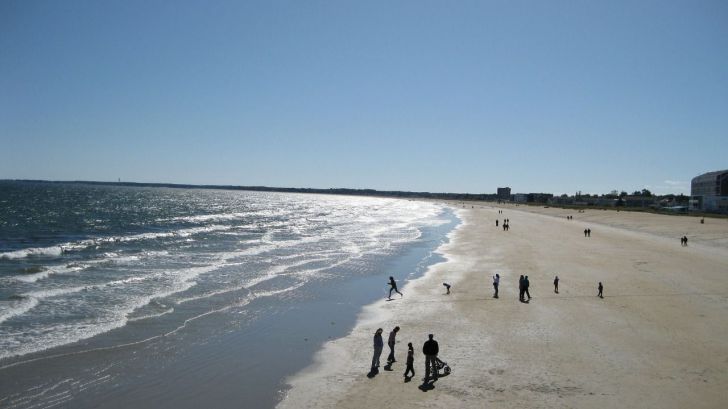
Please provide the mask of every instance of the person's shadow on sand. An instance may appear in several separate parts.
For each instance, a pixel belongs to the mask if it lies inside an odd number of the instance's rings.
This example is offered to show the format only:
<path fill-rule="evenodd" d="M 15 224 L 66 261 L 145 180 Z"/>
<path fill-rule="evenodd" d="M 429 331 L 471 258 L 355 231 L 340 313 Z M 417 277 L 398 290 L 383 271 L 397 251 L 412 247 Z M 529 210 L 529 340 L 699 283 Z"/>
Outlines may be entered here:
<path fill-rule="evenodd" d="M 425 381 L 418 387 L 421 391 L 426 392 L 435 388 L 434 382 L 438 379 L 433 379 L 435 380 L 431 380 Z"/>

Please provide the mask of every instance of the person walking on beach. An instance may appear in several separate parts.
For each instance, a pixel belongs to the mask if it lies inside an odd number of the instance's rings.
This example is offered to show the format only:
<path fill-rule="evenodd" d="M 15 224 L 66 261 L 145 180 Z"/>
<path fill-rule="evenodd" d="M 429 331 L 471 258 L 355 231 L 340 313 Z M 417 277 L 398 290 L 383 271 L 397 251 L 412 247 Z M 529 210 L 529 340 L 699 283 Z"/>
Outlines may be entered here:
<path fill-rule="evenodd" d="M 584 237 L 587 237 L 587 229 L 585 229 L 584 232 Z"/>
<path fill-rule="evenodd" d="M 389 295 L 388 299 L 392 300 L 391 299 L 392 291 L 396 292 L 396 293 L 400 294 L 401 297 L 403 297 L 403 295 L 402 293 L 398 291 L 396 282 L 392 276 L 390 276 L 389 279 L 390 279 L 389 283 L 390 287 Z"/>
<path fill-rule="evenodd" d="M 406 362 L 406 370 L 404 374 L 405 382 L 410 381 L 408 380 L 415 376 L 414 363 L 414 350 L 411 341 L 408 345 L 408 350 Z M 408 375 L 411 371 L 411 375 L 409 377 Z"/>
<path fill-rule="evenodd" d="M 443 283 L 443 287 L 444 285 L 446 289 L 446 294 L 449 295 L 450 293 L 451 285 L 447 283 Z"/>
<path fill-rule="evenodd" d="M 524 275 L 521 275 L 519 279 L 519 301 L 524 302 L 524 296 L 525 288 Z"/>
<path fill-rule="evenodd" d="M 598 297 L 603 298 L 603 287 L 602 282 L 599 282 L 598 287 Z"/>
<path fill-rule="evenodd" d="M 587 229 L 587 236 L 590 237 L 591 233 L 591 229 L 589 229 L 591 228 Z"/>
<path fill-rule="evenodd" d="M 429 334 L 428 337 L 429 339 L 423 345 L 422 351 L 425 356 L 425 376 L 424 381 L 427 382 L 431 378 L 435 380 L 437 379 L 437 366 L 436 362 L 437 356 L 439 352 L 439 347 L 437 342 L 433 338 L 433 334 Z"/>
<path fill-rule="evenodd" d="M 524 291 L 526 296 L 528 297 L 527 302 L 530 302 L 531 297 L 529 291 L 530 282 L 529 281 L 528 276 L 525 276 L 524 283 Z"/>
<path fill-rule="evenodd" d="M 494 293 L 493 298 L 499 298 L 498 294 L 499 284 L 500 278 L 498 273 L 496 273 L 494 277 L 493 275 L 493 281 Z"/>
<path fill-rule="evenodd" d="M 554 285 L 554 290 L 557 295 L 560 292 L 558 291 L 559 277 L 557 276 L 556 275 L 553 283 Z"/>
<path fill-rule="evenodd" d="M 499 220 L 497 219 L 495 224 L 497 228 L 499 225 Z"/>
<path fill-rule="evenodd" d="M 374 352 L 372 360 L 371 371 L 373 373 L 377 373 L 380 365 L 380 357 L 384 346 L 383 341 L 382 334 L 383 330 L 382 328 L 378 328 L 375 333 L 373 339 L 373 344 Z"/>
<path fill-rule="evenodd" d="M 389 333 L 388 341 L 388 345 L 390 349 L 390 353 L 387 359 L 388 364 L 391 364 L 397 361 L 396 360 L 394 355 L 394 351 L 396 340 L 396 336 L 401 327 L 397 326 Z"/>

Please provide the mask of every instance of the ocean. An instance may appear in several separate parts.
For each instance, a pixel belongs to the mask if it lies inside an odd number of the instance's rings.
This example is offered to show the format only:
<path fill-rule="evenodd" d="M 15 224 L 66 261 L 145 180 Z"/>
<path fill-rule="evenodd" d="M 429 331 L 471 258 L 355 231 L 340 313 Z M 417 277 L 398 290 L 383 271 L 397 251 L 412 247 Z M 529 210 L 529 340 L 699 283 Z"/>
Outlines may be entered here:
<path fill-rule="evenodd" d="M 0 406 L 9 408 L 84 407 L 273 407 L 283 391 L 285 377 L 305 367 L 324 342 L 350 332 L 361 306 L 385 296 L 387 276 L 393 275 L 402 285 L 440 259 L 434 251 L 459 221 L 449 207 L 431 202 L 382 198 L 251 192 L 228 190 L 185 189 L 0 181 Z"/>

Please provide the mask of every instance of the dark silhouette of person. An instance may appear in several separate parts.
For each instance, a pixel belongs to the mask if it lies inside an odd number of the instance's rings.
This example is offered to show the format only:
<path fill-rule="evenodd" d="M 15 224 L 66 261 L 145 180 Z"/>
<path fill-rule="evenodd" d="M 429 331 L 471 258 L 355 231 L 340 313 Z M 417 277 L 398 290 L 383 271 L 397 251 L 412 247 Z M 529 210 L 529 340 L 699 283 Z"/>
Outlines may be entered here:
<path fill-rule="evenodd" d="M 554 285 L 554 292 L 558 294 L 559 292 L 558 287 L 559 281 L 559 277 L 557 276 L 556 275 L 553 283 Z"/>
<path fill-rule="evenodd" d="M 382 334 L 383 330 L 382 328 L 378 328 L 375 333 L 373 339 L 373 344 L 374 352 L 372 360 L 371 371 L 373 373 L 377 373 L 380 365 L 380 357 L 384 346 L 383 341 Z"/>
<path fill-rule="evenodd" d="M 444 285 L 447 291 L 446 294 L 450 294 L 450 291 L 451 285 L 447 283 L 443 283 L 443 287 Z"/>
<path fill-rule="evenodd" d="M 524 281 L 524 290 L 525 294 L 528 298 L 527 302 L 528 301 L 530 301 L 531 297 L 529 291 L 530 282 L 529 281 L 528 276 L 525 276 Z"/>
<path fill-rule="evenodd" d="M 397 285 L 393 277 L 391 276 L 388 278 L 390 279 L 389 283 L 390 287 L 389 294 L 388 298 L 391 299 L 392 291 L 396 292 L 396 293 L 400 294 L 401 297 L 403 297 L 403 294 L 397 289 Z"/>
<path fill-rule="evenodd" d="M 497 228 L 499 225 L 499 220 L 498 221 L 497 219 L 495 224 Z"/>
<path fill-rule="evenodd" d="M 414 352 L 412 343 L 410 342 L 408 345 L 408 350 L 406 362 L 406 370 L 404 374 L 405 382 L 406 382 L 410 379 L 415 376 L 414 363 Z M 411 371 L 411 375 L 409 377 L 408 375 Z"/>
<path fill-rule="evenodd" d="M 498 273 L 496 273 L 494 277 L 493 275 L 493 281 L 494 293 L 493 298 L 499 298 L 498 294 L 499 284 L 500 278 Z"/>
<path fill-rule="evenodd" d="M 389 333 L 388 341 L 388 345 L 390 349 L 390 353 L 387 359 L 388 364 L 391 364 L 397 361 L 396 360 L 394 355 L 394 351 L 396 340 L 396 336 L 401 327 L 397 326 Z"/>
<path fill-rule="evenodd" d="M 519 301 L 523 302 L 524 301 L 525 283 L 524 275 L 521 275 L 519 279 Z"/>
<path fill-rule="evenodd" d="M 506 226 L 508 225 L 504 222 L 502 226 L 504 232 L 505 231 L 506 231 L 508 226 Z"/>
<path fill-rule="evenodd" d="M 598 287 L 598 297 L 603 298 L 603 287 L 602 282 L 599 282 Z"/>
<path fill-rule="evenodd" d="M 584 237 L 587 237 L 587 229 L 585 229 L 584 232 Z"/>
<path fill-rule="evenodd" d="M 591 229 L 589 229 L 591 228 L 587 229 L 587 236 L 590 237 L 591 233 Z"/>
<path fill-rule="evenodd" d="M 422 351 L 425 356 L 425 383 L 431 378 L 436 380 L 438 376 L 437 371 L 437 366 L 436 362 L 437 356 L 439 352 L 439 347 L 437 342 L 433 338 L 433 334 L 429 334 L 428 337 L 429 339 L 423 345 Z"/>

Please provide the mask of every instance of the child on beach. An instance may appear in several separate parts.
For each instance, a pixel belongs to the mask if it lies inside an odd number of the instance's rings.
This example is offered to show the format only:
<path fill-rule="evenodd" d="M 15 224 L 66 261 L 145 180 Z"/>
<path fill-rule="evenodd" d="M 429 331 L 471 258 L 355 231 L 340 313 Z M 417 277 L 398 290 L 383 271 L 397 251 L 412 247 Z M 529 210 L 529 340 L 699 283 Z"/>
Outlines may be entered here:
<path fill-rule="evenodd" d="M 414 364 L 414 352 L 412 343 L 410 342 L 408 345 L 408 350 L 406 362 L 406 370 L 404 374 L 405 382 L 408 382 L 411 378 L 415 376 L 415 372 L 413 364 Z M 409 377 L 408 375 L 411 371 L 411 375 Z"/>
<path fill-rule="evenodd" d="M 396 342 L 396 336 L 401 327 L 397 326 L 390 332 L 388 340 L 388 345 L 390 349 L 390 353 L 387 359 L 388 364 L 390 365 L 395 362 L 396 362 L 394 352 L 394 350 Z"/>

